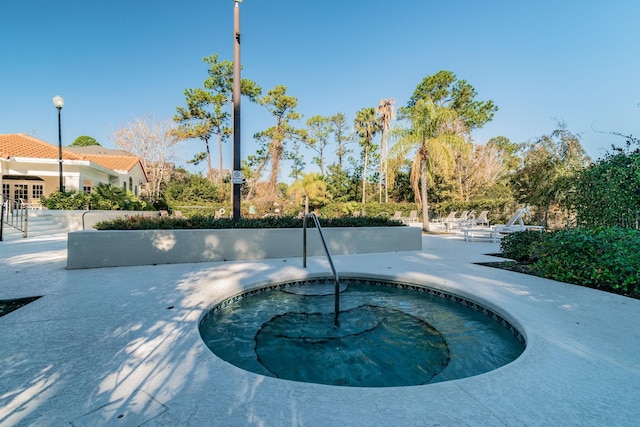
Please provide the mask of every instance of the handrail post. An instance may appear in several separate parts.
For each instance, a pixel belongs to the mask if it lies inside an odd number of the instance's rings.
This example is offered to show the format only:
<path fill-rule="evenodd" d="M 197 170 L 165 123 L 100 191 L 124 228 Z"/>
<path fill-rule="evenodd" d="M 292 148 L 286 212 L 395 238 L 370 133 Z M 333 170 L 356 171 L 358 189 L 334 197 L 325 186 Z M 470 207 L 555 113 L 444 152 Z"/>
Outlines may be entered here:
<path fill-rule="evenodd" d="M 24 226 L 23 235 L 24 238 L 27 238 L 28 232 L 28 208 L 26 204 L 25 204 L 23 200 L 21 200 L 23 218 L 23 222 Z"/>
<path fill-rule="evenodd" d="M 4 240 L 3 239 L 3 232 L 4 218 L 5 204 L 4 200 L 3 200 L 0 198 L 2 201 L 0 209 L 0 241 Z"/>
<path fill-rule="evenodd" d="M 307 215 L 304 215 L 303 220 L 303 268 L 307 268 Z"/>
<path fill-rule="evenodd" d="M 340 293 L 339 278 L 334 265 L 324 237 L 318 217 L 315 213 L 305 214 L 303 221 L 303 267 L 306 268 L 306 229 L 307 217 L 311 217 L 314 221 L 315 225 L 318 230 L 320 237 L 334 277 L 335 286 L 334 309 L 334 325 L 339 327 L 339 295 Z"/>

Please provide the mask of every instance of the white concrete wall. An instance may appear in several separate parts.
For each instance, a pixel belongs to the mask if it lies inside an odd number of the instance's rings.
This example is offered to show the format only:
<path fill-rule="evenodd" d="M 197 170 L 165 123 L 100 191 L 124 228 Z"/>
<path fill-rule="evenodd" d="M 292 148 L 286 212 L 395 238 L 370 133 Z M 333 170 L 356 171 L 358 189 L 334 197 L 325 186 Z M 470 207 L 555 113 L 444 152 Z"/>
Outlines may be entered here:
<path fill-rule="evenodd" d="M 51 219 L 67 229 L 68 232 L 83 230 L 83 214 L 84 216 L 84 230 L 93 230 L 94 225 L 99 222 L 122 217 L 139 216 L 151 217 L 160 215 L 158 211 L 135 211 L 113 210 L 90 210 L 85 214 L 86 211 L 78 210 L 46 210 L 33 210 L 29 212 L 30 217 L 37 217 Z"/>
<path fill-rule="evenodd" d="M 67 268 L 72 269 L 123 266 L 257 259 L 302 257 L 303 229 L 226 229 L 222 230 L 153 230 L 131 231 L 79 231 L 69 233 L 68 242 Z M 417 227 L 371 227 L 367 228 L 323 228 L 329 250 L 332 255 L 422 250 L 421 230 Z M 317 230 L 310 228 L 307 232 L 307 256 L 325 255 Z"/>

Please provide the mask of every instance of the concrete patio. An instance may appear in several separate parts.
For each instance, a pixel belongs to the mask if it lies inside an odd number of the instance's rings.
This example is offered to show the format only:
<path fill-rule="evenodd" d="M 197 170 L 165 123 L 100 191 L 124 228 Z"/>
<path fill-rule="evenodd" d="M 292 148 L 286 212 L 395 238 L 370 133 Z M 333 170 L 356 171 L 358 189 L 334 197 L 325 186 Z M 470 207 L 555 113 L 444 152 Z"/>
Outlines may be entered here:
<path fill-rule="evenodd" d="M 515 362 L 486 374 L 459 380 L 414 387 L 380 388 L 334 387 L 280 380 L 243 371 L 217 358 L 203 343 L 198 333 L 198 320 L 208 306 L 259 282 L 288 280 L 330 271 L 324 257 L 311 258 L 308 270 L 302 268 L 301 258 L 74 270 L 66 270 L 66 233 L 26 238 L 8 234 L 0 245 L 0 299 L 43 295 L 39 300 L 0 318 L 0 426 L 136 426 L 421 426 L 430 425 L 533 426 L 538 425 L 625 426 L 638 425 L 640 384 L 640 301 L 593 290 L 473 264 L 497 259 L 484 254 L 498 252 L 498 243 L 464 242 L 461 234 L 423 236 L 423 251 L 337 256 L 334 260 L 340 275 L 370 274 L 437 287 L 476 300 L 504 314 L 526 334 L 527 350 Z"/>

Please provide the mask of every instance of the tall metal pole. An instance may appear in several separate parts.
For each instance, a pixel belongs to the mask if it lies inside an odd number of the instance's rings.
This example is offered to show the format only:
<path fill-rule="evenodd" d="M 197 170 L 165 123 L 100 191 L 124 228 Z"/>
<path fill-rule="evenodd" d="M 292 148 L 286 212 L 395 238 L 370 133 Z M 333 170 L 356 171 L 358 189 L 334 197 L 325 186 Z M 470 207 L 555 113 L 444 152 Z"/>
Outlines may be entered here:
<path fill-rule="evenodd" d="M 241 70 L 240 55 L 240 9 L 239 4 L 243 0 L 234 0 L 234 47 L 233 90 L 232 98 L 233 104 L 233 166 L 232 177 L 233 223 L 236 224 L 240 219 L 240 205 L 242 180 L 241 161 L 241 135 L 240 131 L 241 123 L 240 109 L 241 87 L 241 79 L 240 74 Z"/>
<path fill-rule="evenodd" d="M 59 150 L 59 191 L 64 193 L 63 178 L 63 174 L 62 155 L 62 151 L 61 128 L 61 111 L 62 107 L 57 106 L 58 114 L 58 122 Z"/>

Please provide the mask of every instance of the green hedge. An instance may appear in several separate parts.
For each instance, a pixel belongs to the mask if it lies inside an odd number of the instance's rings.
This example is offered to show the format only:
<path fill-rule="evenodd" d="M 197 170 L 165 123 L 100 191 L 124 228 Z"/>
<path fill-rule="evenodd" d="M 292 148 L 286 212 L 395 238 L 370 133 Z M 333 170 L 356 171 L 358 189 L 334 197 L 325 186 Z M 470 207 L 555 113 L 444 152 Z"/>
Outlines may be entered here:
<path fill-rule="evenodd" d="M 230 218 L 224 218 L 216 219 L 212 216 L 202 215 L 195 215 L 188 218 L 158 217 L 150 217 L 134 216 L 127 218 L 122 218 L 96 223 L 95 228 L 99 230 L 135 230 L 158 229 L 219 229 L 242 228 L 302 228 L 303 220 L 296 217 L 270 217 L 258 219 L 242 218 L 235 226 Z M 322 227 L 370 227 L 393 226 L 404 226 L 402 222 L 380 217 L 345 217 L 341 218 L 319 218 Z M 308 220 L 308 227 L 314 227 L 313 220 Z"/>
<path fill-rule="evenodd" d="M 530 232 L 520 232 L 504 238 L 500 246 L 504 255 L 524 263 L 529 263 L 530 270 L 542 277 L 575 284 L 633 297 L 640 298 L 640 258 L 637 254 L 640 247 L 640 231 L 613 227 L 588 229 L 583 228 L 560 230 L 549 233 Z M 538 233 L 537 237 L 531 233 Z"/>
<path fill-rule="evenodd" d="M 637 253 L 640 246 L 640 232 L 631 229 L 613 228 L 581 229 L 560 230 L 550 234 L 539 242 L 532 244 L 532 257 L 537 260 L 530 266 L 538 273 L 544 277 L 640 298 L 640 258 Z"/>
<path fill-rule="evenodd" d="M 500 246 L 502 254 L 506 257 L 524 263 L 529 263 L 532 261 L 531 256 L 532 256 L 531 249 L 532 244 L 541 240 L 544 238 L 544 233 L 534 230 L 525 230 L 527 231 L 518 232 L 506 235 L 501 239 Z"/>

